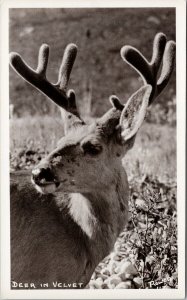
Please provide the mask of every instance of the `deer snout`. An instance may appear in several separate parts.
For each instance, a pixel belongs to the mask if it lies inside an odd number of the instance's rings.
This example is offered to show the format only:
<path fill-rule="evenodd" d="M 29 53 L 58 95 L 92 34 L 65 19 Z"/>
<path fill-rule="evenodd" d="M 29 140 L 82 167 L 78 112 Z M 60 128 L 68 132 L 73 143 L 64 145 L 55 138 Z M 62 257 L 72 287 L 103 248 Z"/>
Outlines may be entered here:
<path fill-rule="evenodd" d="M 41 186 L 45 186 L 51 184 L 55 184 L 56 187 L 58 187 L 60 183 L 58 181 L 54 175 L 50 167 L 40 167 L 42 168 L 36 167 L 32 172 L 32 181 L 37 185 Z"/>

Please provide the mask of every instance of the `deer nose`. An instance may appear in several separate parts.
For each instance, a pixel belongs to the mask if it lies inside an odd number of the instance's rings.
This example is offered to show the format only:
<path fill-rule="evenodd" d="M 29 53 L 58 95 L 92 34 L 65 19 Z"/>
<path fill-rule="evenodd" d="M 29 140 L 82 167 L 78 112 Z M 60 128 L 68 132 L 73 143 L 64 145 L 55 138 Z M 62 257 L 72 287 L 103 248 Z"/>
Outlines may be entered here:
<path fill-rule="evenodd" d="M 36 184 L 40 184 L 45 183 L 54 182 L 55 180 L 54 174 L 53 174 L 52 170 L 48 167 L 46 168 L 37 168 L 33 170 L 32 171 L 32 178 Z"/>

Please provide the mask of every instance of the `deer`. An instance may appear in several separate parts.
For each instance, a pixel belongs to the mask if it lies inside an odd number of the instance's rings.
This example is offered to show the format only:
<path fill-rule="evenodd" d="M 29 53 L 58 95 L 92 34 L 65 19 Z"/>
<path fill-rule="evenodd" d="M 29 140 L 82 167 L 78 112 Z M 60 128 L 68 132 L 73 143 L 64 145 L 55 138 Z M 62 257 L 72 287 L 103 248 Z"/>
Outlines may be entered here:
<path fill-rule="evenodd" d="M 69 44 L 65 49 L 56 84 L 49 82 L 46 76 L 49 54 L 49 48 L 48 44 L 43 44 L 39 51 L 37 70 L 30 68 L 18 53 L 10 53 L 10 65 L 23 79 L 32 85 L 60 107 L 64 130 L 64 134 L 57 144 L 55 149 L 39 162 L 32 171 L 10 173 L 11 242 L 11 281 L 33 283 L 38 289 L 43 282 L 61 282 L 72 287 L 71 283 L 75 283 L 77 288 L 85 288 L 89 281 L 96 267 L 113 249 L 115 242 L 127 223 L 128 217 L 129 184 L 127 175 L 122 163 L 122 159 L 129 150 L 133 147 L 137 133 L 143 123 L 149 106 L 161 93 L 168 83 L 171 76 L 175 61 L 175 42 L 171 40 L 167 41 L 166 35 L 160 32 L 154 37 L 152 57 L 149 62 L 135 47 L 126 45 L 121 48 L 121 54 L 122 60 L 136 70 L 143 80 L 143 85 L 123 104 L 119 98 L 115 95 L 110 96 L 111 108 L 101 117 L 88 124 L 79 116 L 74 89 L 67 89 L 71 71 L 77 54 L 77 45 Z"/>

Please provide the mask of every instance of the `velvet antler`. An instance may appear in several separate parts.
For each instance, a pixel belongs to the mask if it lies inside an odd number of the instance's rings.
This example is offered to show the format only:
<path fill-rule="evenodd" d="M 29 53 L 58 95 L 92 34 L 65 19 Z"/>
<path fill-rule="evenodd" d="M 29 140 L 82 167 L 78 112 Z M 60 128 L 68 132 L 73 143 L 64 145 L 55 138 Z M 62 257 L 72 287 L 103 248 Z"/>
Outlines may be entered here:
<path fill-rule="evenodd" d="M 140 74 L 143 79 L 145 84 L 150 84 L 152 87 L 152 92 L 149 101 L 149 106 L 153 102 L 155 98 L 159 95 L 166 86 L 169 81 L 174 65 L 175 55 L 175 51 L 176 45 L 174 41 L 168 41 L 166 44 L 166 36 L 162 33 L 158 33 L 155 37 L 153 45 L 153 52 L 151 61 L 149 63 L 147 60 L 136 48 L 129 46 L 124 46 L 121 50 L 121 55 L 124 61 L 125 61 L 129 64 Z M 162 61 L 163 63 L 159 79 L 157 79 L 158 74 L 161 64 Z"/>
<path fill-rule="evenodd" d="M 46 76 L 49 54 L 49 47 L 47 44 L 43 44 L 40 48 L 38 58 L 38 65 L 36 70 L 34 70 L 27 65 L 19 54 L 15 53 L 14 52 L 10 54 L 10 63 L 14 70 L 24 79 L 35 87 L 44 94 L 49 97 L 49 99 L 62 108 L 79 117 L 78 111 L 76 105 L 75 92 L 71 90 L 67 92 L 67 88 L 71 72 L 77 53 L 77 46 L 74 44 L 69 44 L 65 49 L 62 61 L 59 72 L 58 82 L 55 84 L 50 83 L 47 79 Z"/>

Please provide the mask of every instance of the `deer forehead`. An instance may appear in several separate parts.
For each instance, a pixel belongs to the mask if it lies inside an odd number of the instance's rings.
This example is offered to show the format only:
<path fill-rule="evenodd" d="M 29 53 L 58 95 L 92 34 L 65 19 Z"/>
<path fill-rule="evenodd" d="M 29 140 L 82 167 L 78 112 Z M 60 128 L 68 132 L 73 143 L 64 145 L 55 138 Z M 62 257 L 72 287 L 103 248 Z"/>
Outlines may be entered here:
<path fill-rule="evenodd" d="M 75 146 L 84 142 L 89 141 L 95 141 L 102 142 L 102 139 L 104 142 L 104 136 L 99 127 L 96 123 L 92 123 L 91 125 L 85 125 L 74 128 L 58 141 L 58 145 L 57 145 L 59 149 L 62 148 L 69 146 Z"/>

